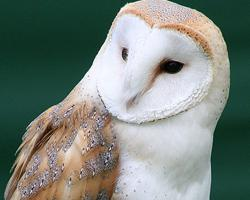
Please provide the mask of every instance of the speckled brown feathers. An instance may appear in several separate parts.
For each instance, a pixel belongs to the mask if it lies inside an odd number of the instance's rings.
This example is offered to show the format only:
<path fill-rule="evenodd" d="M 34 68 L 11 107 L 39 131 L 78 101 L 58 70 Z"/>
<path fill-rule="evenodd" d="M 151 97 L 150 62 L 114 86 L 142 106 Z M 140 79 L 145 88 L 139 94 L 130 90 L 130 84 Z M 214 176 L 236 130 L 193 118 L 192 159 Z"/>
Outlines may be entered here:
<path fill-rule="evenodd" d="M 70 105 L 66 107 L 61 105 L 55 106 L 46 111 L 33 122 L 28 129 L 26 134 L 23 139 L 23 143 L 20 148 L 20 152 L 15 164 L 15 169 L 12 177 L 10 180 L 5 193 L 6 199 L 97 199 L 101 197 L 108 199 L 111 197 L 114 187 L 118 171 L 118 148 L 116 142 L 116 137 L 112 130 L 110 116 L 106 111 L 100 111 L 93 105 L 86 103 L 79 105 Z"/>
<path fill-rule="evenodd" d="M 124 15 L 134 15 L 139 17 L 146 22 L 149 26 L 164 29 L 171 29 L 185 34 L 192 38 L 196 42 L 201 46 L 203 50 L 209 57 L 213 56 L 209 45 L 209 41 L 206 40 L 207 33 L 211 31 L 207 28 L 209 24 L 213 28 L 213 23 L 206 16 L 199 12 L 193 9 L 183 6 L 177 4 L 166 0 L 165 1 L 159 0 L 143 0 L 132 3 L 127 4 L 126 6 L 122 8 L 117 17 L 117 19 Z M 116 21 L 112 24 L 114 25 Z"/>

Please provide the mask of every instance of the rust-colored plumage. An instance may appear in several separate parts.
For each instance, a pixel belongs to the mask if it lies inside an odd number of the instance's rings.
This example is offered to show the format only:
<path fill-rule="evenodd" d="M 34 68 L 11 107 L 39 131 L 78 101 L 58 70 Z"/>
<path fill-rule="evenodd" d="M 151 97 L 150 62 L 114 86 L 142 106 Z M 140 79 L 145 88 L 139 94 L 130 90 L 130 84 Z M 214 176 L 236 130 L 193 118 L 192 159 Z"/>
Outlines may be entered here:
<path fill-rule="evenodd" d="M 210 41 L 207 41 L 207 37 L 211 35 L 210 31 L 214 30 L 214 26 L 211 20 L 210 20 L 204 15 L 197 11 L 193 9 L 187 7 L 181 6 L 172 2 L 165 0 L 164 1 L 160 0 L 144 0 L 131 3 L 127 4 L 126 6 L 122 8 L 113 24 L 113 26 L 118 18 L 124 15 L 133 15 L 138 17 L 145 21 L 149 25 L 152 27 L 156 27 L 162 29 L 168 29 L 177 31 L 186 34 L 200 45 L 205 53 L 210 57 L 212 57 L 212 51 L 209 45 L 208 45 Z"/>
<path fill-rule="evenodd" d="M 90 198 L 97 199 L 102 197 L 108 199 L 112 196 L 113 191 L 118 171 L 118 148 L 116 143 L 116 139 L 111 127 L 111 120 L 109 114 L 105 111 L 98 110 L 95 106 L 85 102 L 80 105 L 70 105 L 66 107 L 61 105 L 55 106 L 49 109 L 36 119 L 29 127 L 20 147 L 20 153 L 16 161 L 14 173 L 8 184 L 5 195 L 7 199 L 86 199 Z"/>

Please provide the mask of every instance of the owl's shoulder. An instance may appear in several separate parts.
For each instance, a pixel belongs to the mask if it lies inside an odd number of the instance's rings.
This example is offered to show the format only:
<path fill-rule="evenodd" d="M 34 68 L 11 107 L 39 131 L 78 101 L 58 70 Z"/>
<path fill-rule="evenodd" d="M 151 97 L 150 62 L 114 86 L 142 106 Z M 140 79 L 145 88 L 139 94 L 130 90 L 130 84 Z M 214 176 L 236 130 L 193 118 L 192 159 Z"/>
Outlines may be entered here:
<path fill-rule="evenodd" d="M 60 199 L 64 197 L 75 199 L 89 196 L 96 199 L 98 195 L 110 197 L 112 195 L 115 181 L 117 176 L 118 156 L 118 148 L 116 142 L 116 137 L 112 130 L 111 118 L 106 111 L 97 107 L 91 102 L 86 102 L 79 104 L 60 104 L 52 107 L 39 116 L 28 128 L 26 133 L 23 138 L 23 142 L 19 149 L 19 154 L 14 167 L 14 172 L 8 184 L 5 194 L 6 199 L 10 199 L 14 197 L 16 199 Z"/>

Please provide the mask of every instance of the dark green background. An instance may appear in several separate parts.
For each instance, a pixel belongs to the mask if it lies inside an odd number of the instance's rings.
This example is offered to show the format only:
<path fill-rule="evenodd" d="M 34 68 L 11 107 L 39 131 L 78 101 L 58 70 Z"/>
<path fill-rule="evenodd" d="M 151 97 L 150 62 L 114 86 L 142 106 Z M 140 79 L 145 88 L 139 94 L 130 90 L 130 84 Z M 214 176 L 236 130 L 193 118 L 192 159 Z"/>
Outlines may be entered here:
<path fill-rule="evenodd" d="M 14 153 L 20 143 L 27 124 L 48 107 L 61 101 L 83 76 L 88 69 L 105 38 L 112 21 L 119 9 L 127 1 L 117 0 L 102 0 L 96 1 L 72 0 L 0 0 L 0 126 L 0 195 L 2 196 L 5 186 L 10 175 L 9 171 L 15 158 Z M 250 200 L 250 194 L 250 59 L 249 55 L 250 45 L 250 11 L 249 0 L 176 0 L 176 2 L 195 8 L 201 11 L 211 18 L 222 30 L 227 41 L 231 63 L 231 91 L 228 104 L 217 127 L 214 139 L 214 145 L 212 157 L 212 190 L 211 199 L 234 200 Z"/>

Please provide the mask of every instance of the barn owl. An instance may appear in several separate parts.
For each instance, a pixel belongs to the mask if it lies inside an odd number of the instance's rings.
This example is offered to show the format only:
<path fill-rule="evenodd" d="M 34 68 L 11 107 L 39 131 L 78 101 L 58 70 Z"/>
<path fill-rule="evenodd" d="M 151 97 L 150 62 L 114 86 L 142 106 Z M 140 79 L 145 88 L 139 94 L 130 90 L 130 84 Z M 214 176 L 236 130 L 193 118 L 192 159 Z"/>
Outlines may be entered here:
<path fill-rule="evenodd" d="M 228 99 L 230 79 L 229 59 L 225 42 L 220 31 L 212 21 L 198 11 L 164 0 L 144 0 L 133 3 L 129 3 L 121 9 L 114 21 L 108 34 L 107 38 L 96 57 L 90 69 L 81 81 L 63 101 L 44 112 L 28 126 L 27 131 L 19 148 L 19 154 L 15 163 L 13 174 L 9 181 L 5 193 L 5 200 L 36 199 L 99 199 L 111 199 L 116 200 L 135 199 L 182 200 L 208 200 L 210 195 L 211 173 L 211 166 L 210 162 L 214 129 Z"/>

